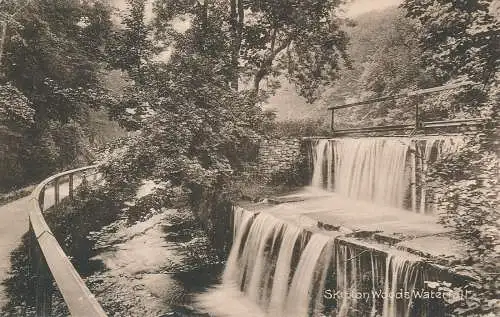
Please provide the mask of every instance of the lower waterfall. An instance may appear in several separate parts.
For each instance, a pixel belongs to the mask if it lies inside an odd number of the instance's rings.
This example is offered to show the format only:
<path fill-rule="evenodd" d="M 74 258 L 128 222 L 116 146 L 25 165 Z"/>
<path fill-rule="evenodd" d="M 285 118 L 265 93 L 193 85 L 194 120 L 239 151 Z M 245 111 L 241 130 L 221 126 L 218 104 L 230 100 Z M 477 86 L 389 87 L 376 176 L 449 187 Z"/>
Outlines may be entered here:
<path fill-rule="evenodd" d="M 255 213 L 237 208 L 235 212 L 234 230 L 235 234 L 234 241 L 222 280 L 220 285 L 199 296 L 198 303 L 202 309 L 214 316 L 296 317 L 323 316 L 345 317 L 350 316 L 380 316 L 384 317 L 427 316 L 421 308 L 421 304 L 399 294 L 411 293 L 417 287 L 422 287 L 422 266 L 419 257 L 391 248 L 385 251 L 361 247 L 331 233 L 315 230 L 311 231 L 281 219 L 268 212 Z"/>

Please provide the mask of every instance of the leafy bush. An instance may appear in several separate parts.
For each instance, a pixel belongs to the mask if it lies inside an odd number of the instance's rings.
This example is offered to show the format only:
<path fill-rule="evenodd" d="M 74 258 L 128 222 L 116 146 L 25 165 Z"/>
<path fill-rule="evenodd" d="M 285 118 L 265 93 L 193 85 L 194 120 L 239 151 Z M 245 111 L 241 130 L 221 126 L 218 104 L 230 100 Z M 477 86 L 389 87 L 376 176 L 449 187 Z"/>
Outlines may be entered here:
<path fill-rule="evenodd" d="M 331 130 L 327 123 L 325 119 L 303 118 L 305 119 L 300 119 L 284 121 L 277 121 L 270 125 L 269 130 L 269 134 L 275 138 L 290 137 L 297 137 L 320 136 L 327 136 L 331 134 Z"/>
<path fill-rule="evenodd" d="M 0 191 L 7 190 L 14 186 L 18 186 L 24 184 L 24 167 L 21 162 L 21 158 L 25 141 L 23 135 L 28 128 L 32 125 L 35 111 L 31 106 L 28 100 L 20 91 L 8 83 L 0 86 Z"/>
<path fill-rule="evenodd" d="M 472 315 L 489 316 L 497 308 L 494 299 L 500 280 L 498 275 L 500 259 L 500 219 L 498 194 L 500 190 L 500 184 L 498 179 L 499 163 L 498 157 L 490 147 L 491 145 L 482 135 L 470 140 L 457 152 L 443 156 L 432 168 L 430 174 L 437 197 L 437 206 L 440 211 L 440 221 L 446 226 L 455 230 L 451 233 L 463 242 L 469 254 L 472 265 L 471 274 L 476 277 L 477 283 L 469 283 L 470 296 L 462 299 L 459 304 L 454 303 L 448 307 L 455 316 L 468 316 Z"/>

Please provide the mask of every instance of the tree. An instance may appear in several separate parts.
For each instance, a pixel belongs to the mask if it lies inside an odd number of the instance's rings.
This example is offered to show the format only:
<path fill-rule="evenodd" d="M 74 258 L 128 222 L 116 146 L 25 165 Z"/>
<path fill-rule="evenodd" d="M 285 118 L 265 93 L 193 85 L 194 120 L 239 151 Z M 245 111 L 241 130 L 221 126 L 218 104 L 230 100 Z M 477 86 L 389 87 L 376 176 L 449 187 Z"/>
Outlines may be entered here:
<path fill-rule="evenodd" d="M 498 59 L 499 48 L 497 44 L 500 39 L 500 23 L 492 14 L 492 0 L 442 1 L 427 0 L 423 1 L 405 1 L 403 6 L 407 11 L 409 17 L 417 21 L 421 30 L 420 45 L 423 50 L 422 61 L 426 71 L 434 76 L 437 86 L 454 80 L 468 80 L 481 84 L 472 88 L 463 89 L 447 99 L 454 101 L 454 112 L 460 112 L 470 116 L 492 117 L 494 110 L 491 103 L 491 89 L 495 87 L 494 79 L 500 63 Z"/>
<path fill-rule="evenodd" d="M 10 84 L 4 84 L 0 86 L 0 181 L 0 191 L 6 190 L 13 186 L 22 185 L 24 180 L 22 176 L 23 172 L 23 168 L 20 163 L 21 158 L 20 154 L 22 150 L 23 138 L 25 131 L 33 124 L 34 110 L 25 96 L 18 90 Z"/>
<path fill-rule="evenodd" d="M 151 40 L 151 27 L 145 23 L 145 14 L 146 0 L 127 0 L 128 7 L 122 16 L 121 27 L 115 28 L 109 40 L 108 49 L 110 66 L 114 68 L 118 68 L 128 72 L 129 76 L 138 81 L 142 81 L 142 67 L 146 61 L 150 59 L 154 51 L 153 44 Z"/>
<path fill-rule="evenodd" d="M 335 15 L 335 8 L 342 2 L 337 0 L 309 1 L 272 1 L 232 0 L 228 2 L 210 1 L 199 2 L 197 1 L 159 0 L 155 2 L 156 22 L 160 37 L 165 39 L 178 40 L 182 35 L 176 32 L 171 22 L 178 17 L 192 16 L 191 27 L 194 31 L 197 27 L 204 36 L 204 43 L 222 41 L 218 47 L 222 56 L 227 57 L 223 68 L 233 89 L 238 90 L 240 82 L 250 86 L 253 93 L 258 93 L 263 79 L 285 75 L 296 85 L 301 95 L 313 101 L 320 87 L 331 83 L 336 77 L 340 62 L 347 59 L 345 52 L 347 39 L 340 27 L 342 20 Z M 188 36 L 194 33 L 186 32 Z M 183 49 L 177 45 L 177 49 Z"/>
<path fill-rule="evenodd" d="M 107 101 L 106 94 L 101 85 L 98 76 L 104 61 L 104 51 L 105 39 L 110 29 L 110 8 L 102 1 L 69 1 L 27 0 L 2 2 L 1 10 L 7 22 L 3 39 L 2 72 L 5 76 L 3 80 L 15 87 L 25 96 L 34 112 L 33 123 L 23 132 L 21 162 L 25 169 L 24 176 L 34 179 L 44 176 L 56 169 L 72 164 L 85 153 L 88 114 L 91 108 L 100 106 Z"/>
<path fill-rule="evenodd" d="M 426 88 L 432 85 L 432 79 L 424 72 L 421 59 L 422 50 L 419 46 L 418 38 L 420 33 L 415 22 L 405 16 L 405 11 L 397 7 L 378 12 L 369 12 L 355 19 L 353 25 L 346 28 L 350 41 L 348 52 L 352 61 L 352 67 L 342 67 L 340 78 L 325 94 L 327 104 L 332 105 L 385 96 L 419 88 Z M 415 101 L 401 99 L 397 101 L 388 101 L 371 104 L 367 107 L 350 108 L 336 112 L 337 120 L 336 128 L 369 126 L 400 123 L 400 124 L 413 122 Z"/>

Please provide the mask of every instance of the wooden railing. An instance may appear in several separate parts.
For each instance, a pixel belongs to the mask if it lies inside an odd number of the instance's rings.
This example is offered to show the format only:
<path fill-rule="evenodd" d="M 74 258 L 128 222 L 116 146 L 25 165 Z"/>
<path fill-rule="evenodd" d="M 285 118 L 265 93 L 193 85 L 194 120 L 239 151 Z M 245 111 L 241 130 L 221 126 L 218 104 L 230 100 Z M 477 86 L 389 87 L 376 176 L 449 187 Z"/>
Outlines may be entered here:
<path fill-rule="evenodd" d="M 416 96 L 431 94 L 447 90 L 454 89 L 464 86 L 475 86 L 479 84 L 467 81 L 459 83 L 419 90 L 398 94 L 392 95 L 361 101 L 354 102 L 341 105 L 332 106 L 327 109 L 331 112 L 330 124 L 333 135 L 341 135 L 376 132 L 399 131 L 410 131 L 414 132 L 428 128 L 438 128 L 457 127 L 478 126 L 483 125 L 487 118 L 477 118 L 448 120 L 432 121 L 424 121 L 421 115 L 421 110 L 418 103 L 415 103 L 414 112 L 414 122 L 410 124 L 388 125 L 354 128 L 335 129 L 335 111 L 337 110 L 361 106 L 367 106 L 374 103 L 405 98 L 410 98 Z"/>
<path fill-rule="evenodd" d="M 63 297 L 71 316 L 86 316 L 98 317 L 107 316 L 95 297 L 89 290 L 52 233 L 44 218 L 43 213 L 48 207 L 59 204 L 62 198 L 61 186 L 68 187 L 67 196 L 71 199 L 78 184 L 88 183 L 91 176 L 95 182 L 97 178 L 97 166 L 93 165 L 68 171 L 51 176 L 39 184 L 32 193 L 32 207 L 29 212 L 30 257 L 32 264 L 31 276 L 35 283 L 35 299 L 37 316 L 50 316 L 54 281 Z M 53 189 L 53 199 L 45 193 Z"/>

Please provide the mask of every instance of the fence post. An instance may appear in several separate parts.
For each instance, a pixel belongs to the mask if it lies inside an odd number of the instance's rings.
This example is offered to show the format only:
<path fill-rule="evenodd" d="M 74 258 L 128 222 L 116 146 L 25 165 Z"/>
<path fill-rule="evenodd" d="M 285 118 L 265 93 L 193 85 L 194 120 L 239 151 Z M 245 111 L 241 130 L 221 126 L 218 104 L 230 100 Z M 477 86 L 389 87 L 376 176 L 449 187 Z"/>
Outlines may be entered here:
<path fill-rule="evenodd" d="M 69 185 L 68 183 L 69 189 L 69 195 L 70 199 L 73 199 L 74 195 L 74 174 L 70 174 L 69 177 Z"/>
<path fill-rule="evenodd" d="M 84 172 L 81 177 L 82 177 L 81 186 L 84 188 L 86 188 L 89 184 L 87 177 L 87 174 Z"/>
<path fill-rule="evenodd" d="M 44 209 L 45 191 L 45 186 L 40 192 L 40 194 L 38 198 L 38 202 L 40 207 L 40 209 L 43 213 Z M 30 225 L 31 227 L 31 222 Z"/>
<path fill-rule="evenodd" d="M 59 193 L 60 195 L 59 188 L 59 178 L 56 178 L 54 181 L 54 195 L 55 199 L 54 202 L 54 206 L 57 206 L 59 204 L 60 198 Z"/>

